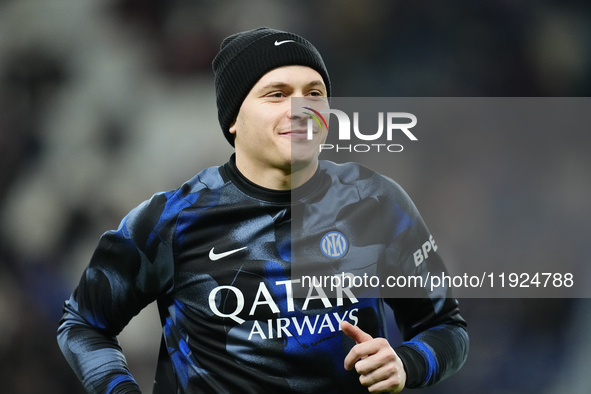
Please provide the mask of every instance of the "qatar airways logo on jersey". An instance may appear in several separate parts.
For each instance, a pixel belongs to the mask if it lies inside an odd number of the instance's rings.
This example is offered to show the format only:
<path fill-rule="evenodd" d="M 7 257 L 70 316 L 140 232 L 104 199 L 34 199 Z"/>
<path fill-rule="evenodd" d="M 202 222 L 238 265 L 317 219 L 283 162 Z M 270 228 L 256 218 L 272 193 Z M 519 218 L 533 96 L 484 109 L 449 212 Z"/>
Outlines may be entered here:
<path fill-rule="evenodd" d="M 401 131 L 410 141 L 418 141 L 416 137 L 409 129 L 413 128 L 417 123 L 417 117 L 411 113 L 401 112 L 387 112 L 385 116 L 383 112 L 378 112 L 378 130 L 373 133 L 362 133 L 359 128 L 359 112 L 353 112 L 353 133 L 356 138 L 363 141 L 376 141 L 381 138 L 384 133 L 384 119 L 386 119 L 386 140 L 391 142 L 396 132 Z M 349 117 L 345 112 L 335 109 L 324 109 L 316 110 L 310 107 L 302 107 L 311 112 L 302 112 L 309 116 L 307 123 L 307 140 L 313 139 L 314 129 L 314 121 L 321 128 L 328 130 L 328 124 L 323 114 L 327 115 L 334 114 L 337 118 L 339 129 L 339 141 L 351 141 L 351 122 Z M 319 144 L 320 153 L 324 150 L 333 150 L 337 152 L 342 151 L 364 153 L 372 151 L 402 152 L 403 148 L 402 144 L 379 143 L 376 142 L 372 143 L 350 144 Z M 404 119 L 410 120 L 410 122 L 403 122 Z"/>
<path fill-rule="evenodd" d="M 294 317 L 280 317 L 263 321 L 264 325 L 258 320 L 248 320 L 253 323 L 247 340 L 257 337 L 261 339 L 269 339 L 287 337 L 306 335 L 320 334 L 324 332 L 335 332 L 341 330 L 340 323 L 347 318 L 352 324 L 357 325 L 358 319 L 356 315 L 357 309 L 350 309 L 341 314 L 335 312 L 318 315 L 306 315 L 300 318 Z M 244 294 L 239 288 L 229 285 L 218 286 L 211 290 L 208 299 L 209 306 L 214 315 L 223 318 L 228 318 L 241 325 L 248 321 L 239 316 L 248 307 L 248 316 L 255 316 L 260 307 L 265 312 L 271 311 L 276 314 L 280 314 L 280 310 L 264 281 L 261 281 L 254 299 L 250 300 L 246 299 Z M 318 300 L 322 303 L 323 308 L 331 308 L 335 306 L 343 306 L 345 297 L 353 304 L 359 302 L 349 287 L 335 286 L 336 297 L 329 298 L 320 283 L 311 283 L 308 293 L 303 303 L 302 311 L 308 310 L 311 301 Z M 287 303 L 287 312 L 295 312 L 295 307 L 293 293 L 293 284 L 300 283 L 300 279 L 275 281 L 275 286 L 284 286 Z M 234 294 L 236 301 L 235 311 L 219 311 L 222 297 L 220 292 L 224 290 Z"/>

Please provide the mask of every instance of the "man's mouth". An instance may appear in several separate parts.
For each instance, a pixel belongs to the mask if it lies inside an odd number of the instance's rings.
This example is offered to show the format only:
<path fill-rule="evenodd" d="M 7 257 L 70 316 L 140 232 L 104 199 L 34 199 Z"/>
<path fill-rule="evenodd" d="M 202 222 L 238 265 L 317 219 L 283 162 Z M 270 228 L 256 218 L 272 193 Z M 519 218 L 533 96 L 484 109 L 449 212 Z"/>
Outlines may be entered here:
<path fill-rule="evenodd" d="M 288 136 L 292 138 L 293 139 L 307 139 L 308 135 L 308 130 L 306 129 L 290 129 L 283 132 L 279 134 L 283 135 Z M 314 135 L 317 132 L 313 132 Z"/>

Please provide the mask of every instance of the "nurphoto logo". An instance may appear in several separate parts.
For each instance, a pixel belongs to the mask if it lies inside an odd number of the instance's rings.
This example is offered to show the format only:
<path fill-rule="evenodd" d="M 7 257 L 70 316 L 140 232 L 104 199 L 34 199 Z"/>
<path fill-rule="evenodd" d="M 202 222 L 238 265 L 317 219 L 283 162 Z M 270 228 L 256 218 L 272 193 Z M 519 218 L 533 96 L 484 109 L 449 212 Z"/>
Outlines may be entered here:
<path fill-rule="evenodd" d="M 396 132 L 401 131 L 410 141 L 418 141 L 416 137 L 409 129 L 413 128 L 417 123 L 417 117 L 411 113 L 403 112 L 387 112 L 384 117 L 384 112 L 378 112 L 378 130 L 371 134 L 365 134 L 360 131 L 359 124 L 359 112 L 353 112 L 353 134 L 358 140 L 365 141 L 376 141 L 381 138 L 384 133 L 384 118 L 386 118 L 386 140 L 391 142 Z M 313 130 L 315 121 L 321 128 L 325 127 L 328 131 L 328 123 L 322 114 L 333 114 L 337 117 L 338 125 L 338 137 L 339 141 L 349 141 L 352 139 L 351 132 L 351 122 L 349 116 L 343 111 L 336 109 L 325 109 L 315 110 L 309 107 L 302 107 L 312 112 L 303 112 L 310 116 L 307 123 L 307 140 L 313 139 Z M 404 147 L 400 144 L 370 143 L 344 145 L 338 144 L 320 144 L 319 151 L 328 150 L 355 152 L 369 152 L 374 150 L 378 152 L 382 149 L 389 152 L 401 152 Z M 399 122 L 400 119 L 407 119 L 411 122 L 403 123 Z"/>

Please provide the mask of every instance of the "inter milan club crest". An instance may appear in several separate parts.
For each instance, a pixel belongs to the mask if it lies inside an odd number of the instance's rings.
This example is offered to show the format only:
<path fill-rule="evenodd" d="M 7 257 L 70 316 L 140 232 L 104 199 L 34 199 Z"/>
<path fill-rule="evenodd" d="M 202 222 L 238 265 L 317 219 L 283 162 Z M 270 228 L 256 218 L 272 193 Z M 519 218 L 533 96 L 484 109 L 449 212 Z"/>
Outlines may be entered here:
<path fill-rule="evenodd" d="M 339 258 L 343 256 L 347 253 L 348 249 L 348 242 L 345 236 L 341 232 L 337 231 L 331 231 L 323 236 L 320 242 L 320 247 L 323 254 L 328 257 L 334 259 Z"/>

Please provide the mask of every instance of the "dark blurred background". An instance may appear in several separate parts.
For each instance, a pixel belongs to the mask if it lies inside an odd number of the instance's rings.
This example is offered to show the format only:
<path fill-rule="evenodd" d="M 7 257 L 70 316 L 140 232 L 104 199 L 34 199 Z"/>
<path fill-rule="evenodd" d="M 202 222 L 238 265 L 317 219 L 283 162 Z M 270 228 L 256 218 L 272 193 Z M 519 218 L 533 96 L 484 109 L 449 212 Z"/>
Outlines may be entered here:
<path fill-rule="evenodd" d="M 232 152 L 217 124 L 211 63 L 224 36 L 263 25 L 302 34 L 319 48 L 329 69 L 335 96 L 400 97 L 469 97 L 588 96 L 591 91 L 591 3 L 567 0 L 440 1 L 344 0 L 306 1 L 92 0 L 0 0 L 0 380 L 3 394 L 82 393 L 82 388 L 60 354 L 55 337 L 62 304 L 73 290 L 102 232 L 114 228 L 129 210 L 158 191 L 175 188 L 206 166 L 223 164 Z M 457 260 L 478 258 L 477 247 L 485 247 L 498 259 L 555 261 L 558 267 L 564 258 L 590 264 L 591 133 L 571 136 L 557 132 L 497 137 L 495 147 L 510 154 L 491 160 L 483 171 L 458 157 L 478 157 L 478 138 L 466 139 L 457 144 L 451 134 L 444 151 L 419 153 L 408 159 L 416 165 L 396 170 L 398 180 L 416 202 L 446 258 Z M 591 307 L 588 299 L 462 299 L 461 306 L 472 338 L 470 358 L 460 373 L 427 392 L 500 394 L 527 393 L 590 393 Z M 120 337 L 133 373 L 146 393 L 151 391 L 161 328 L 153 305 L 135 318 Z M 539 150 L 556 148 L 551 161 L 545 161 Z M 426 183 L 418 174 L 429 174 L 435 182 Z M 556 253 L 557 244 L 569 254 Z"/>

